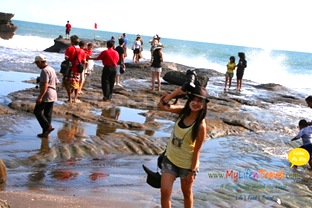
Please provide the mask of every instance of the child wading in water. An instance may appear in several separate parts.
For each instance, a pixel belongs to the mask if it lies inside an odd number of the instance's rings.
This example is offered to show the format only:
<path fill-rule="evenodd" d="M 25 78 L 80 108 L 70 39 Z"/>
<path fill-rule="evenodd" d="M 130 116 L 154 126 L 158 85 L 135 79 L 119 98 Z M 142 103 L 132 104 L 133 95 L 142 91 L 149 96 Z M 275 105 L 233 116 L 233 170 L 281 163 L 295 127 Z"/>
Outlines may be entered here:
<path fill-rule="evenodd" d="M 310 166 L 310 170 L 312 170 L 312 162 L 311 158 L 312 152 L 312 127 L 311 125 L 309 126 L 307 121 L 303 119 L 299 121 L 299 127 L 300 131 L 299 132 L 291 141 L 297 140 L 301 138 L 302 138 L 303 145 L 299 147 L 305 149 L 309 152 L 310 156 L 310 158 L 309 162 L 308 162 Z"/>
<path fill-rule="evenodd" d="M 227 65 L 227 70 L 225 74 L 225 79 L 226 77 L 225 82 L 224 91 L 226 91 L 227 83 L 229 83 L 229 85 L 228 89 L 230 89 L 232 83 L 232 79 L 234 74 L 233 70 L 234 71 L 236 67 L 235 61 L 235 57 L 233 56 L 232 56 L 228 59 L 230 60 Z"/>

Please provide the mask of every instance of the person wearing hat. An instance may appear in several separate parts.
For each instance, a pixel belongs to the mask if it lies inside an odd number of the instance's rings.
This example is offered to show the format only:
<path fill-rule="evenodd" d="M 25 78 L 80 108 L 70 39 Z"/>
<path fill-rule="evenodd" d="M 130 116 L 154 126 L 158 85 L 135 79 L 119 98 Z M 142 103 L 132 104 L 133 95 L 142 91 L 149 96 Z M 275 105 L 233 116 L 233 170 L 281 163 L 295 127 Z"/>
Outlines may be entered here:
<path fill-rule="evenodd" d="M 39 80 L 40 82 L 39 84 L 40 92 L 36 100 L 36 104 L 34 109 L 34 113 L 42 129 L 42 133 L 41 133 L 36 136 L 44 138 L 48 137 L 50 133 L 54 130 L 53 126 L 51 124 L 52 117 L 53 107 L 54 102 L 57 101 L 57 96 L 56 87 L 58 83 L 58 80 L 54 69 L 47 64 L 46 56 L 42 55 L 37 55 L 34 62 L 41 71 Z"/>
<path fill-rule="evenodd" d="M 161 207 L 171 207 L 171 195 L 174 181 L 178 177 L 180 177 L 181 184 L 181 188 L 184 198 L 184 207 L 193 207 L 193 194 L 192 189 L 195 177 L 198 171 L 199 163 L 200 150 L 206 138 L 206 123 L 205 119 L 207 111 L 208 95 L 206 89 L 198 85 L 194 88 L 190 90 L 191 92 L 184 91 L 183 87 L 178 88 L 169 94 L 162 96 L 158 105 L 160 109 L 180 115 L 176 121 L 170 138 L 167 144 L 165 155 L 162 162 L 161 191 Z M 169 104 L 170 100 L 178 96 L 187 93 L 188 98 L 185 105 Z"/>
<path fill-rule="evenodd" d="M 151 45 L 150 51 L 151 53 L 151 64 L 153 61 L 153 51 L 154 51 L 156 47 L 161 46 L 162 46 L 162 43 L 160 42 L 160 38 L 157 33 L 154 37 L 153 35 L 153 40 L 152 38 L 149 42 Z"/>

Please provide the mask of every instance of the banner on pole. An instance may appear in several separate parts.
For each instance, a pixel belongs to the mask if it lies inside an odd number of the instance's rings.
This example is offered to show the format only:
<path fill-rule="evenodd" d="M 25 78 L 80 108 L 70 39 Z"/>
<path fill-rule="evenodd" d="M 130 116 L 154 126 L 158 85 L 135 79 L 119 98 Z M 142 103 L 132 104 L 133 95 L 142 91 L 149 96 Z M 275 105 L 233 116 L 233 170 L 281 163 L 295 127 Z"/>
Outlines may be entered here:
<path fill-rule="evenodd" d="M 97 23 L 94 24 L 94 29 L 97 29 Z"/>

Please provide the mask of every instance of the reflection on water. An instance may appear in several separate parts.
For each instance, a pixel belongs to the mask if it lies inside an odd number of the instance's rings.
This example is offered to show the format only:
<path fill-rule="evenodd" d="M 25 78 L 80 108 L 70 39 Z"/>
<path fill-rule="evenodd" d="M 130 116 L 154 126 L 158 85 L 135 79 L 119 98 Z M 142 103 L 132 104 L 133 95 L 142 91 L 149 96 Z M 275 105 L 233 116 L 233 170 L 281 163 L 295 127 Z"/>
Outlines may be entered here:
<path fill-rule="evenodd" d="M 129 194 L 140 191 L 139 195 L 134 195 L 133 200 L 152 201 L 159 205 L 159 190 L 151 189 L 146 183 L 146 176 L 142 168 L 142 164 L 156 168 L 157 156 L 130 154 L 126 155 L 121 152 L 117 154 L 108 154 L 102 151 L 101 142 L 105 143 L 109 141 L 98 141 L 96 136 L 98 128 L 96 124 L 89 124 L 73 119 L 56 119 L 52 122 L 55 128 L 50 137 L 41 139 L 36 137 L 36 132 L 41 129 L 34 117 L 30 119 L 24 119 L 15 126 L 20 131 L 15 133 L 0 135 L 0 150 L 8 169 L 8 180 L 3 189 L 8 190 L 26 189 L 37 190 L 55 189 L 75 191 L 112 189 L 116 188 L 125 190 Z M 255 134 L 248 134 L 208 140 L 202 146 L 200 171 L 195 181 L 194 188 L 194 208 L 217 207 L 309 207 L 312 202 L 311 198 L 312 194 L 311 187 L 312 173 L 304 167 L 299 169 L 298 174 L 293 173 L 289 167 L 289 163 L 285 157 L 292 146 L 285 141 L 290 139 L 285 135 L 264 132 Z M 154 138 L 159 132 L 168 136 L 172 127 L 172 121 L 153 119 L 153 111 L 142 111 L 145 115 L 144 123 L 151 126 L 154 122 L 163 124 L 155 129 Z M 247 174 L 256 172 L 260 169 L 270 172 L 280 172 L 284 169 L 285 178 L 249 178 Z M 183 207 L 183 198 L 178 181 L 174 187 L 173 196 L 173 207 Z M 113 119 L 120 119 L 123 110 L 113 109 L 105 110 L 102 115 L 106 115 Z M 129 132 L 147 135 L 146 131 L 126 130 Z M 233 178 L 236 173 L 240 173 L 235 183 Z M 233 174 L 226 177 L 226 171 L 230 174 L 233 169 Z M 281 199 L 281 205 L 277 202 Z M 118 132 L 122 130 L 114 129 Z M 140 137 L 138 141 L 143 141 Z"/>
<path fill-rule="evenodd" d="M 66 120 L 61 128 L 57 131 L 57 135 L 60 142 L 68 143 L 72 143 L 76 141 L 79 141 L 85 138 L 86 137 L 85 133 L 85 129 L 83 127 L 81 123 L 78 119 L 74 119 L 72 120 L 66 119 Z"/>

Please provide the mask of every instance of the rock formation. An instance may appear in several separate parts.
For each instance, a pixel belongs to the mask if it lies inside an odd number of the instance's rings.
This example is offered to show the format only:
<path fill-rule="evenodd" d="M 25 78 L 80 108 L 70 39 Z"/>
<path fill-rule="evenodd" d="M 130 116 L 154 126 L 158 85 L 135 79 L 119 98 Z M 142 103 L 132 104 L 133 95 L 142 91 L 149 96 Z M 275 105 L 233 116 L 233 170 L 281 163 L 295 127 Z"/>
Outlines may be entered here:
<path fill-rule="evenodd" d="M 58 38 L 54 39 L 54 45 L 44 50 L 46 52 L 52 52 L 61 53 L 65 52 L 65 50 L 70 44 L 71 43 L 69 39 L 65 39 L 60 35 Z M 80 39 L 88 43 L 91 42 L 93 43 L 94 47 L 94 48 L 101 47 L 106 47 L 106 41 L 93 40 L 85 39 Z"/>
<path fill-rule="evenodd" d="M 17 28 L 11 21 L 11 18 L 15 16 L 13 15 L 15 14 L 7 13 L 0 12 L 0 38 L 8 40 L 9 39 L 11 39 L 14 35 Z"/>

